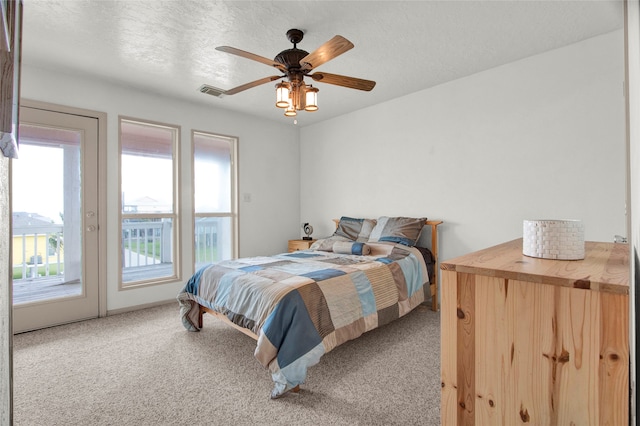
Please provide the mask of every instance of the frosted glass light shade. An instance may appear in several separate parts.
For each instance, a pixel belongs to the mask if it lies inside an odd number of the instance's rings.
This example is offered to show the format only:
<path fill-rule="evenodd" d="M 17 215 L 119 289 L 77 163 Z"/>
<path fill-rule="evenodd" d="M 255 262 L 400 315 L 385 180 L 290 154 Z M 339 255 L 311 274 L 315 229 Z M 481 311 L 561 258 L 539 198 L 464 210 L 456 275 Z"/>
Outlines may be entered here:
<path fill-rule="evenodd" d="M 289 105 L 289 99 L 290 89 L 289 84 L 285 82 L 280 83 L 276 84 L 276 106 L 280 108 L 287 108 Z"/>
<path fill-rule="evenodd" d="M 288 117 L 293 117 L 297 115 L 297 113 L 294 105 L 292 101 L 290 99 L 289 102 L 285 111 L 284 115 Z"/>
<path fill-rule="evenodd" d="M 306 91 L 306 101 L 305 110 L 308 111 L 312 112 L 313 111 L 317 111 L 318 109 L 317 100 L 318 102 L 317 95 L 319 89 L 315 88 L 316 87 L 309 86 Z"/>

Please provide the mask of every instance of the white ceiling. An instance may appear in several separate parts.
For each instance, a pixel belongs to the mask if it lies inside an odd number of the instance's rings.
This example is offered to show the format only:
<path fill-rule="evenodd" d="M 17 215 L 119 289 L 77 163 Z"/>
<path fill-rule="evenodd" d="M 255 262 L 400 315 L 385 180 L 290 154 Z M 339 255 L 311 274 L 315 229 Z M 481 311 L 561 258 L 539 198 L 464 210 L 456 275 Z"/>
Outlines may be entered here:
<path fill-rule="evenodd" d="M 197 90 L 204 83 L 226 89 L 278 73 L 268 65 L 214 50 L 216 46 L 227 45 L 269 58 L 292 46 L 285 36 L 287 29 L 298 28 L 306 33 L 298 48 L 311 52 L 336 34 L 342 35 L 356 45 L 353 49 L 313 70 L 377 81 L 374 91 L 367 92 L 319 83 L 319 112 L 299 112 L 297 119 L 298 126 L 308 125 L 529 56 L 622 28 L 623 24 L 623 3 L 619 1 L 519 1 L 285 1 L 125 0 L 24 0 L 23 64 L 73 73 L 94 75 L 121 84 L 214 107 L 240 111 L 282 122 L 293 122 L 275 107 L 274 81 L 223 99 L 201 93 Z"/>

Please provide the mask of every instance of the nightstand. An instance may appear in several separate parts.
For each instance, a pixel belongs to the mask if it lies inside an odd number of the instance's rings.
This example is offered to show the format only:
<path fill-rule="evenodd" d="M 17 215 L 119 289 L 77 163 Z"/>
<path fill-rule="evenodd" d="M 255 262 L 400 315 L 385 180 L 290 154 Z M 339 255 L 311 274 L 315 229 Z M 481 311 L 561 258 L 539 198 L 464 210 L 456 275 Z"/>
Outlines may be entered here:
<path fill-rule="evenodd" d="M 309 240 L 298 239 L 294 240 L 289 240 L 288 243 L 288 252 L 294 252 L 296 251 L 309 249 L 310 247 L 316 240 Z"/>

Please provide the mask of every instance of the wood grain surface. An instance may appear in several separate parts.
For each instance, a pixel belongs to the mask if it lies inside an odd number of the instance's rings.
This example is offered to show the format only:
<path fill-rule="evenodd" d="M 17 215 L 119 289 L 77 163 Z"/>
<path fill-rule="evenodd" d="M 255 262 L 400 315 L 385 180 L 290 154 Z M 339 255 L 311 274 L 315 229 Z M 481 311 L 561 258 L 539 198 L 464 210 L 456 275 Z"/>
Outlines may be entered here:
<path fill-rule="evenodd" d="M 628 244 L 587 243 L 585 260 L 579 261 L 564 261 L 526 258 L 521 253 L 521 240 L 517 240 L 442 263 L 441 366 L 442 380 L 441 425 L 505 425 L 526 424 L 625 425 L 628 417 L 628 285 L 629 279 Z"/>
<path fill-rule="evenodd" d="M 541 283 L 566 287 L 587 289 L 622 294 L 628 294 L 629 290 L 629 248 L 628 244 L 616 244 L 604 242 L 585 242 L 585 260 L 562 260 L 534 258 L 522 254 L 522 239 L 517 239 L 493 247 L 472 253 L 447 261 L 441 262 L 441 269 L 487 276 Z"/>

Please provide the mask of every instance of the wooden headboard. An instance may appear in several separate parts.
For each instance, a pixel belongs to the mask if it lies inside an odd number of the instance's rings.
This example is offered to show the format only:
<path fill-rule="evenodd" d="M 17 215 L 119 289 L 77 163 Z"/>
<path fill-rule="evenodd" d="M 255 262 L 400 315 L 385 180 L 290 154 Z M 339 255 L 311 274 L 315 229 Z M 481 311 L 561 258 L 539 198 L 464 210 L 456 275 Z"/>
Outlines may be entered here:
<path fill-rule="evenodd" d="M 443 223 L 443 221 L 437 220 L 426 220 L 425 225 L 431 227 L 431 245 L 430 249 L 434 257 L 434 282 L 430 283 L 432 302 L 432 310 L 437 311 L 439 310 L 439 286 L 438 243 L 438 232 L 437 227 Z M 337 228 L 340 221 L 339 219 L 333 219 Z"/>

